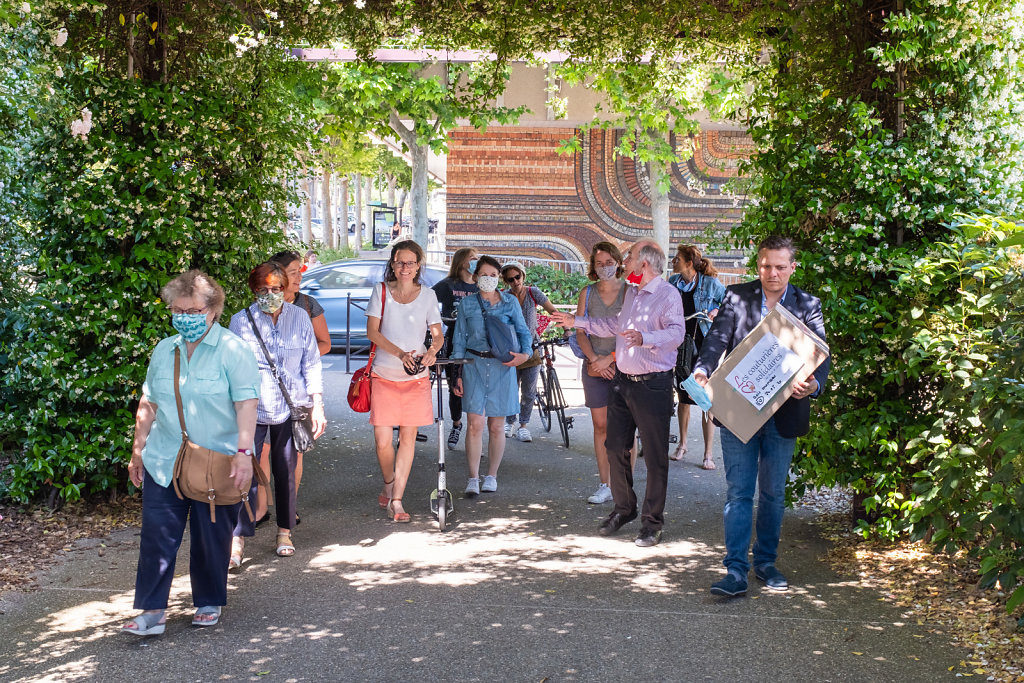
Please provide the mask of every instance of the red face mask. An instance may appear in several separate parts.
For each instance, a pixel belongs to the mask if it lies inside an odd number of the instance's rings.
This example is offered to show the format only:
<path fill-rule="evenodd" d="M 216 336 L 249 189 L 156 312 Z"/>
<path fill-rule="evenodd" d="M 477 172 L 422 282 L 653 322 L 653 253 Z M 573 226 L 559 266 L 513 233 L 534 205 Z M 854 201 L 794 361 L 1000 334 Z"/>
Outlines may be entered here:
<path fill-rule="evenodd" d="M 639 286 L 643 279 L 643 275 L 630 272 L 626 277 L 626 281 L 631 284 Z"/>

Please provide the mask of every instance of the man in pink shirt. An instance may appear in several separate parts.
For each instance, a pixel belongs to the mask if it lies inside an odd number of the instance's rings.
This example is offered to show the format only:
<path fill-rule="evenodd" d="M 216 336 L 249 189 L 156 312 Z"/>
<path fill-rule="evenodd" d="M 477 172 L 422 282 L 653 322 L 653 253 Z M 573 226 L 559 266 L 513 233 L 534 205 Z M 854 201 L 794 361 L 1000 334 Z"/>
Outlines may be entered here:
<path fill-rule="evenodd" d="M 553 314 L 553 320 L 565 327 L 579 327 L 591 334 L 616 337 L 615 363 L 617 367 L 608 409 L 608 429 L 606 441 L 611 468 L 610 482 L 615 508 L 598 530 L 601 535 L 611 535 L 637 517 L 637 497 L 633 489 L 633 476 L 629 453 L 637 429 L 643 444 L 643 454 L 648 473 L 646 491 L 641 510 L 641 529 L 635 541 L 637 546 L 648 547 L 660 542 L 667 488 L 669 432 L 673 409 L 673 374 L 677 349 L 685 337 L 684 311 L 678 291 L 662 277 L 667 259 L 660 247 L 650 240 L 640 240 L 630 249 L 623 264 L 630 284 L 619 316 L 597 319 L 563 313 Z"/>

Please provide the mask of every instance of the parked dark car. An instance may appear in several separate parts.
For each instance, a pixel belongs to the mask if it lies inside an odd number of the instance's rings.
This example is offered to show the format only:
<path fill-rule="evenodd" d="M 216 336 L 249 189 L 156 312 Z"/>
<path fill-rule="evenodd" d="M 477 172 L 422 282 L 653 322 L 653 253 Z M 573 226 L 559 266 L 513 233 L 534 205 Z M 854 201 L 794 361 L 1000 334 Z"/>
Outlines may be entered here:
<path fill-rule="evenodd" d="M 304 272 L 300 291 L 316 299 L 323 306 L 333 350 L 344 350 L 346 344 L 347 322 L 352 346 L 368 346 L 365 311 L 373 285 L 382 281 L 386 260 L 350 259 L 321 265 Z M 423 285 L 430 287 L 447 276 L 447 268 L 429 264 L 424 267 L 420 280 Z M 348 322 L 349 298 L 351 296 L 351 320 Z"/>

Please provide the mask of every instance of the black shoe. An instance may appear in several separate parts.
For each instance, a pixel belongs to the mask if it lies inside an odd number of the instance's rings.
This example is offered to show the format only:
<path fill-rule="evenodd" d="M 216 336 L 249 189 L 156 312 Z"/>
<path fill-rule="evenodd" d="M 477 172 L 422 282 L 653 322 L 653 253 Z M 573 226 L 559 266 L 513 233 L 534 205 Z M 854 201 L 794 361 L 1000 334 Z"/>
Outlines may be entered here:
<path fill-rule="evenodd" d="M 710 592 L 714 595 L 733 597 L 743 595 L 747 592 L 747 581 L 729 573 L 725 578 L 711 585 Z"/>
<path fill-rule="evenodd" d="M 254 528 L 257 528 L 264 523 L 270 520 L 271 516 L 268 510 L 259 520 L 257 520 L 254 525 Z"/>
<path fill-rule="evenodd" d="M 787 590 L 789 586 L 788 581 L 784 575 L 773 565 L 763 565 L 754 569 L 755 577 L 759 580 L 765 583 L 766 588 L 773 591 L 783 592 Z"/>
<path fill-rule="evenodd" d="M 656 530 L 649 527 L 642 527 L 638 535 L 635 540 L 635 545 L 642 547 L 651 547 L 657 545 L 660 541 L 662 533 L 660 529 Z"/>
<path fill-rule="evenodd" d="M 637 514 L 635 511 L 626 517 L 616 512 L 612 512 L 599 528 L 599 534 L 603 536 L 609 536 L 616 533 L 621 527 L 637 518 Z"/>

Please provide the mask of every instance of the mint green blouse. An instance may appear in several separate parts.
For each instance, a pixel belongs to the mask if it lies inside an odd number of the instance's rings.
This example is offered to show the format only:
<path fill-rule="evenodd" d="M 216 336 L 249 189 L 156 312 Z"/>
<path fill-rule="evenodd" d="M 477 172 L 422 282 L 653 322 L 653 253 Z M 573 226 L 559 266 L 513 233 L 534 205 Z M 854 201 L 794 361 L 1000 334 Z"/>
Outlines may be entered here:
<path fill-rule="evenodd" d="M 188 360 L 183 337 L 176 335 L 161 340 L 152 355 L 143 387 L 143 397 L 156 406 L 156 417 L 142 452 L 143 465 L 160 486 L 170 486 L 175 459 L 181 444 L 181 434 L 174 393 L 174 348 L 181 348 L 181 363 L 179 384 L 187 432 L 191 440 L 200 446 L 228 454 L 235 454 L 239 446 L 235 402 L 259 398 L 260 375 L 255 357 L 250 347 L 236 335 L 215 322 Z"/>

